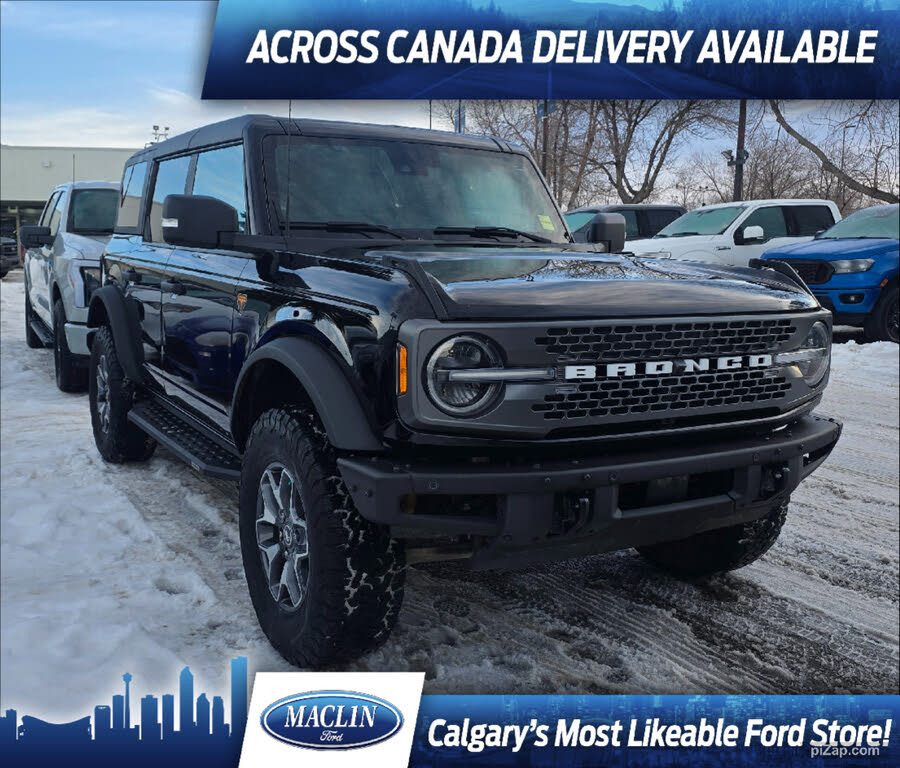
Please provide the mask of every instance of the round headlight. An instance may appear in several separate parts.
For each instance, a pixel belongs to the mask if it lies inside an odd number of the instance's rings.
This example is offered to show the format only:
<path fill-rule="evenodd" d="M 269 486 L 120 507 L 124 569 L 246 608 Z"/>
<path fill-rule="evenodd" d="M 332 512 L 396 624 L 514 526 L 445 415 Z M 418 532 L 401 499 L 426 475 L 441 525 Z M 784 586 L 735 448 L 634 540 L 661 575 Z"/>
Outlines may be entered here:
<path fill-rule="evenodd" d="M 777 363 L 792 364 L 797 366 L 807 384 L 814 387 L 821 382 L 828 370 L 830 361 L 830 332 L 824 323 L 817 321 L 810 328 L 801 346 L 797 351 L 777 354 L 773 360 Z"/>
<path fill-rule="evenodd" d="M 501 355 L 488 340 L 472 336 L 457 336 L 443 342 L 432 352 L 427 362 L 425 374 L 427 392 L 436 406 L 445 412 L 455 416 L 475 416 L 487 409 L 494 401 L 503 385 L 498 382 L 471 380 L 452 380 L 451 372 L 468 372 L 501 367 Z"/>

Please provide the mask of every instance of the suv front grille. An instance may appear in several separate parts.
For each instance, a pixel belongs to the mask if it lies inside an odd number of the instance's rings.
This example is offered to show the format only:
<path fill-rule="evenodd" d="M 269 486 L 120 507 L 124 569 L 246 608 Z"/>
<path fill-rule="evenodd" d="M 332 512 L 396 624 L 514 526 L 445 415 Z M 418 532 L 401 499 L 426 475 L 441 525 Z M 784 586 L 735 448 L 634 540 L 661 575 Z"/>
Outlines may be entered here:
<path fill-rule="evenodd" d="M 667 359 L 698 356 L 708 357 L 751 354 L 769 351 L 786 342 L 798 329 L 789 318 L 697 322 L 630 324 L 594 326 L 550 327 L 546 333 L 535 338 L 535 343 L 562 362 L 588 359 L 609 362 L 631 361 L 639 359 Z"/>
<path fill-rule="evenodd" d="M 547 394 L 541 402 L 532 405 L 532 411 L 543 414 L 545 420 L 559 420 L 592 417 L 624 416 L 639 414 L 677 412 L 721 406 L 739 407 L 753 405 L 781 398 L 792 386 L 780 372 L 771 369 L 723 371 L 665 376 L 652 376 L 585 382 L 574 386 L 572 392 Z"/>
<path fill-rule="evenodd" d="M 830 262 L 817 260 L 809 260 L 805 261 L 795 260 L 779 260 L 775 259 L 793 268 L 807 285 L 820 284 L 828 282 L 833 275 L 833 268 Z"/>

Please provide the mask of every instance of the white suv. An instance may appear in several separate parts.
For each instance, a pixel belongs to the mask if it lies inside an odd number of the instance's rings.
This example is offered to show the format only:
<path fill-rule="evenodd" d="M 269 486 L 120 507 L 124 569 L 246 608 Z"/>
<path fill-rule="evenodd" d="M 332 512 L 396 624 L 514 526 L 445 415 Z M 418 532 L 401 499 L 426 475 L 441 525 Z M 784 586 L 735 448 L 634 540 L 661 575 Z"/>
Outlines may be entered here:
<path fill-rule="evenodd" d="M 708 206 L 686 213 L 668 225 L 652 238 L 629 241 L 626 248 L 637 255 L 650 255 L 661 258 L 720 263 L 735 266 L 747 266 L 751 259 L 760 257 L 764 251 L 783 245 L 812 239 L 816 234 L 841 219 L 841 213 L 832 201 L 799 199 L 795 200 L 762 200 L 726 203 Z"/>

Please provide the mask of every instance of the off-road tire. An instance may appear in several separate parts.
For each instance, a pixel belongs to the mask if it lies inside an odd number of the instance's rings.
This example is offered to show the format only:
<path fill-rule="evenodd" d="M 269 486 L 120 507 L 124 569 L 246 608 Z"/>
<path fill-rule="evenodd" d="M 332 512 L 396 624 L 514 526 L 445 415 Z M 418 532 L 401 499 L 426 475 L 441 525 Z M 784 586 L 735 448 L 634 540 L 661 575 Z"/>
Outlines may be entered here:
<path fill-rule="evenodd" d="M 31 324 L 34 317 L 33 308 L 28 293 L 28 288 L 26 283 L 25 307 L 24 316 L 26 345 L 30 348 L 35 349 L 44 347 L 42 340 L 33 329 Z"/>
<path fill-rule="evenodd" d="M 87 360 L 72 354 L 68 347 L 65 331 L 65 310 L 61 300 L 57 299 L 53 307 L 54 358 L 56 385 L 62 392 L 80 392 L 87 388 Z"/>
<path fill-rule="evenodd" d="M 681 578 L 696 579 L 741 568 L 757 560 L 770 549 L 778 537 L 786 518 L 789 499 L 771 509 L 767 515 L 756 520 L 724 528 L 703 532 L 682 540 L 661 543 L 637 548 L 641 555 L 656 566 Z"/>
<path fill-rule="evenodd" d="M 900 286 L 895 283 L 882 293 L 873 309 L 866 318 L 865 325 L 865 336 L 868 341 L 892 341 L 898 344 L 898 304 L 900 304 Z"/>
<path fill-rule="evenodd" d="M 92 345 L 88 376 L 89 399 L 92 425 L 96 445 L 102 457 L 110 463 L 121 463 L 133 461 L 143 461 L 149 459 L 156 447 L 156 442 L 126 418 L 134 400 L 135 386 L 125 375 L 117 356 L 112 334 L 109 326 L 102 326 L 96 332 Z M 109 408 L 108 423 L 104 429 L 98 404 L 98 370 L 104 363 L 106 367 L 107 393 Z"/>
<path fill-rule="evenodd" d="M 368 522 L 358 513 L 338 471 L 334 452 L 316 415 L 296 406 L 264 411 L 253 427 L 244 452 L 240 488 L 240 534 L 244 568 L 251 599 L 261 627 L 273 646 L 289 662 L 299 667 L 318 668 L 354 659 L 382 644 L 392 632 L 402 603 L 405 578 L 405 557 L 402 543 L 391 538 L 387 527 Z M 270 590 L 263 559 L 257 542 L 257 518 L 262 512 L 260 484 L 266 469 L 274 463 L 282 464 L 296 480 L 297 493 L 305 520 L 308 555 L 305 590 L 300 604 L 290 611 L 277 601 Z"/>

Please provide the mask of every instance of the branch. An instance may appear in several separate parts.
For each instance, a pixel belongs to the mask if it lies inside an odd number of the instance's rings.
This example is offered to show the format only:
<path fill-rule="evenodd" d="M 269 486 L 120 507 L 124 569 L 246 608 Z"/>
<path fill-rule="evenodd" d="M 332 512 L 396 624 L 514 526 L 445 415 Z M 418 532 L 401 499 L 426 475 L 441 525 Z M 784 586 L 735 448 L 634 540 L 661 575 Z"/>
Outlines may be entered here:
<path fill-rule="evenodd" d="M 815 155 L 825 170 L 842 180 L 845 185 L 858 192 L 875 199 L 890 203 L 900 202 L 900 196 L 857 181 L 836 165 L 827 157 L 824 151 L 790 125 L 780 110 L 777 101 L 769 99 L 769 104 L 779 125 L 802 146 Z"/>

